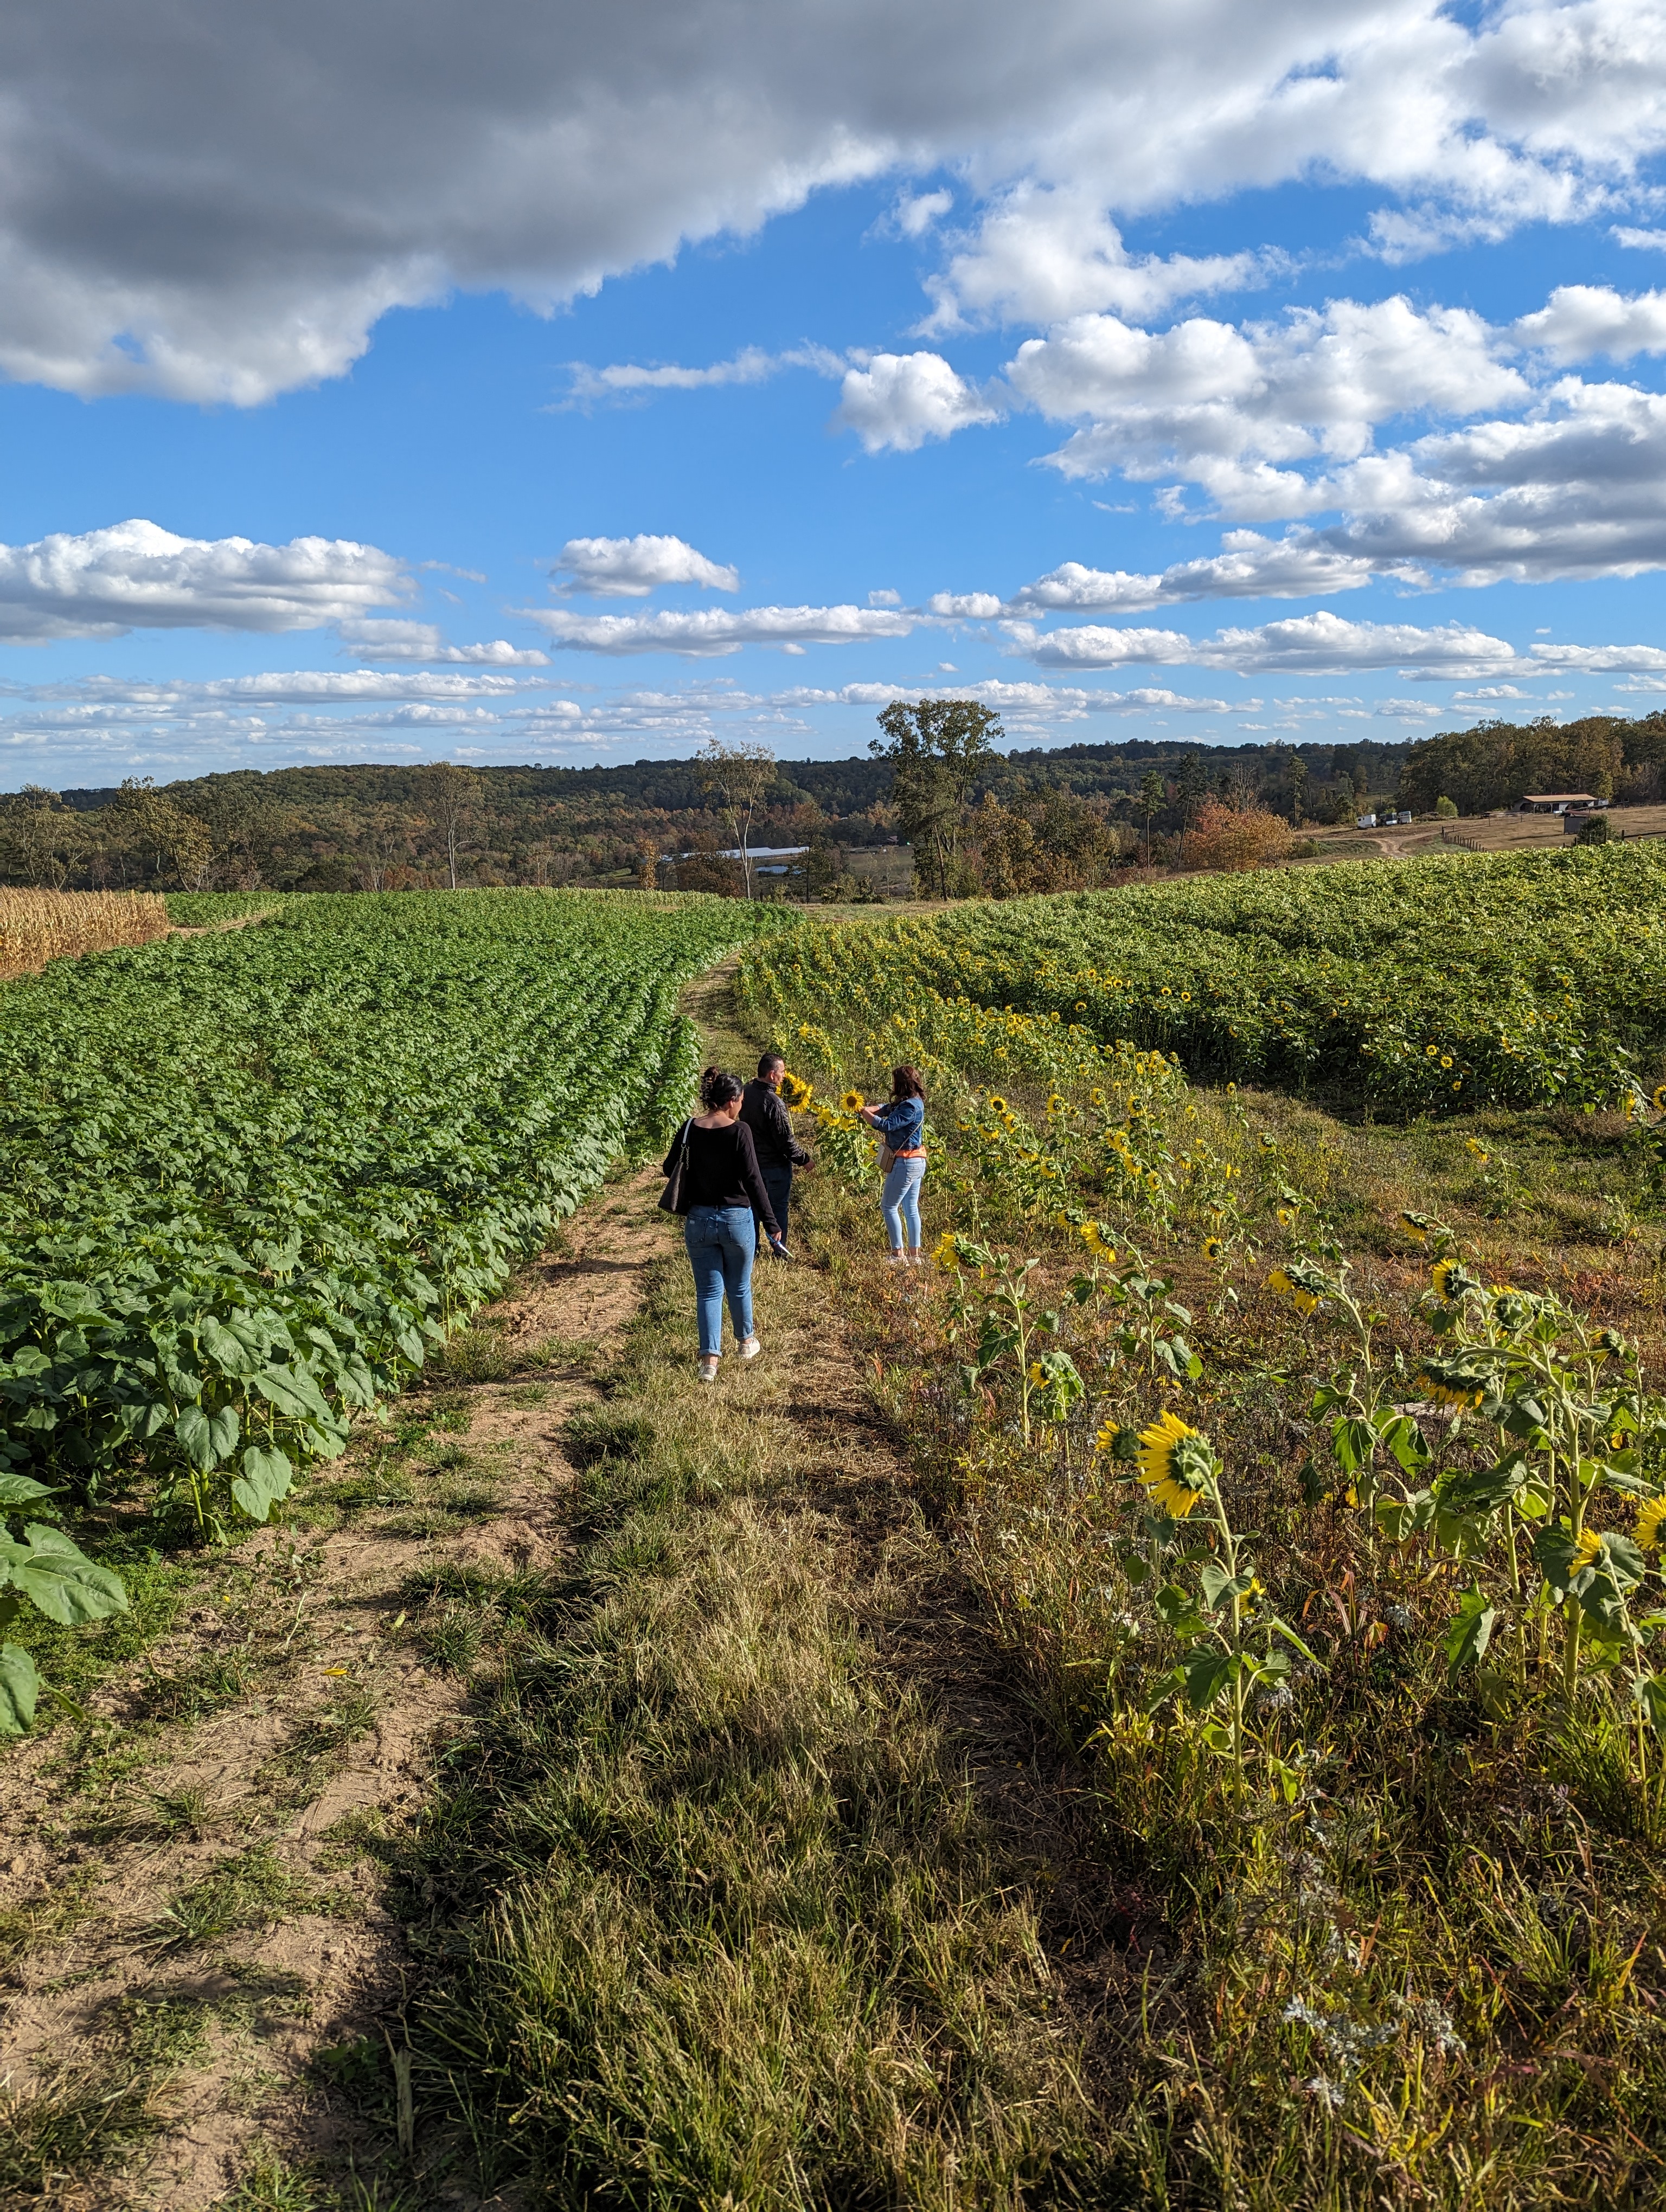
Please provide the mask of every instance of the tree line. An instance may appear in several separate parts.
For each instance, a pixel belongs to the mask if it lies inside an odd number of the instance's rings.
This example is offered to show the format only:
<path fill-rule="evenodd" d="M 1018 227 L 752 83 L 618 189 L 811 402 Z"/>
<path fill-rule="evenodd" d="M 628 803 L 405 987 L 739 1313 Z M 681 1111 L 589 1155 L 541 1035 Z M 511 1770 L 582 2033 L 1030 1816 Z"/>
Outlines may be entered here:
<path fill-rule="evenodd" d="M 693 758 L 574 769 L 364 766 L 234 772 L 156 786 L 146 778 L 100 791 L 28 787 L 0 801 L 0 878 L 13 884 L 82 887 L 380 890 L 468 884 L 629 884 L 834 899 L 869 898 L 883 878 L 930 896 L 1008 895 L 1108 884 L 1131 866 L 1243 866 L 1272 856 L 1305 829 L 1389 805 L 1482 814 L 1539 789 L 1587 790 L 1622 805 L 1666 797 L 1666 714 L 1512 725 L 1496 720 L 1420 740 L 1203 746 L 1161 738 L 1007 750 L 999 715 L 974 701 L 929 699 L 887 706 L 866 755 L 838 762 L 781 762 L 764 746 L 711 743 Z M 786 876 L 758 874 L 754 856 L 759 846 L 805 848 Z"/>

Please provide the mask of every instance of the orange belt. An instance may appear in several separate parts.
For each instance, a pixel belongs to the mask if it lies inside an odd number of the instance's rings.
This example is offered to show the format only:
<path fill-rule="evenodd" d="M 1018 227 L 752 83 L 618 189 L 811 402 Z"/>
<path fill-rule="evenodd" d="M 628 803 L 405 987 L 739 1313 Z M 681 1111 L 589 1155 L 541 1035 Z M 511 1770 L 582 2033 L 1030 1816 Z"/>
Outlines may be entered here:
<path fill-rule="evenodd" d="M 923 1146 L 898 1151 L 893 1149 L 893 1158 L 898 1160 L 926 1158 L 926 1152 Z"/>

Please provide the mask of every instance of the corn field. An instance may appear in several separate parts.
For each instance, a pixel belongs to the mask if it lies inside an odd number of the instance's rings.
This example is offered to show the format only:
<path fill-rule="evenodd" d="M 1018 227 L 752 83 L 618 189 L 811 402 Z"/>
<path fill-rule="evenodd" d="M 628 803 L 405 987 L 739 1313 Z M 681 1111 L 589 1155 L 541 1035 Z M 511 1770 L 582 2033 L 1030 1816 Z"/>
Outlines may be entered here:
<path fill-rule="evenodd" d="M 171 927 L 165 900 L 157 894 L 0 888 L 0 981 L 37 970 L 53 958 L 148 943 L 166 935 Z"/>

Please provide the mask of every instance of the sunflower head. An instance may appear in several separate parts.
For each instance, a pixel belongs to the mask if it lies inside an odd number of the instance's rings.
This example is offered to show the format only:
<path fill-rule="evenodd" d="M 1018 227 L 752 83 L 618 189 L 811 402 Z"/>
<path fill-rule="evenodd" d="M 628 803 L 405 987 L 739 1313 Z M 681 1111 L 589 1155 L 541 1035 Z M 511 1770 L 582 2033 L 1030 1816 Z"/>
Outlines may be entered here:
<path fill-rule="evenodd" d="M 1295 1262 L 1291 1268 L 1277 1268 L 1267 1278 L 1267 1286 L 1280 1296 L 1288 1298 L 1303 1316 L 1309 1316 L 1317 1310 L 1322 1292 L 1322 1278 L 1315 1278 L 1312 1271 Z"/>
<path fill-rule="evenodd" d="M 1645 1549 L 1657 1548 L 1661 1545 L 1663 1523 L 1666 1523 L 1666 1494 L 1645 1502 L 1639 1510 L 1634 1534 L 1635 1541 Z"/>
<path fill-rule="evenodd" d="M 863 1095 L 854 1088 L 842 1094 L 840 1103 L 842 1109 L 848 1114 L 855 1114 L 863 1109 L 866 1103 Z"/>
<path fill-rule="evenodd" d="M 1219 1264 L 1224 1256 L 1225 1249 L 1224 1240 L 1218 1236 L 1210 1236 L 1205 1239 L 1201 1248 L 1202 1256 L 1212 1264 Z"/>
<path fill-rule="evenodd" d="M 1430 1273 L 1433 1289 L 1444 1302 L 1450 1305 L 1457 1305 L 1467 1295 L 1481 1291 L 1483 1287 L 1479 1278 L 1456 1259 L 1449 1257 L 1437 1261 Z"/>
<path fill-rule="evenodd" d="M 1115 1249 L 1107 1242 L 1102 1224 L 1095 1219 L 1081 1223 L 1079 1232 L 1082 1239 L 1095 1256 L 1113 1264 L 1116 1255 Z"/>
<path fill-rule="evenodd" d="M 1594 1564 L 1598 1555 L 1601 1540 L 1597 1531 L 1585 1527 L 1576 1541 L 1569 1563 L 1568 1571 L 1571 1576 Z"/>
<path fill-rule="evenodd" d="M 1418 1243 L 1426 1243 L 1435 1225 L 1428 1218 L 1412 1212 L 1402 1212 L 1400 1218 L 1402 1224 Z"/>
<path fill-rule="evenodd" d="M 1656 1111 L 1666 1115 L 1666 1083 L 1662 1083 L 1652 1094 L 1651 1103 Z"/>
<path fill-rule="evenodd" d="M 997 1094 L 990 1094 L 986 1103 L 990 1112 L 999 1117 L 1006 1115 L 1009 1109 L 1006 1100 Z"/>
<path fill-rule="evenodd" d="M 1213 1496 L 1219 1467 L 1207 1439 L 1168 1411 L 1139 1436 L 1138 1474 L 1151 1502 L 1175 1520 L 1186 1518 L 1200 1501 Z"/>
<path fill-rule="evenodd" d="M 1460 1360 L 1426 1358 L 1421 1370 L 1414 1377 L 1413 1387 L 1434 1402 L 1463 1410 L 1480 1406 L 1486 1394 L 1487 1376 Z"/>
<path fill-rule="evenodd" d="M 1056 1093 L 1049 1097 L 1047 1103 L 1047 1113 L 1052 1116 L 1062 1115 L 1067 1110 L 1066 1101 Z"/>

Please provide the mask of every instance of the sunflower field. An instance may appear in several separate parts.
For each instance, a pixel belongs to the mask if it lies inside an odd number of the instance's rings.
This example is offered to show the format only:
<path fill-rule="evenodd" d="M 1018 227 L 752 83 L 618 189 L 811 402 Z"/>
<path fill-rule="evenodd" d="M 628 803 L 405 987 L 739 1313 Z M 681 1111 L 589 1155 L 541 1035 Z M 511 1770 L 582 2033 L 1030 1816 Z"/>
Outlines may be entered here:
<path fill-rule="evenodd" d="M 1138 2002 L 1098 2027 L 1146 2202 L 1487 2206 L 1657 2202 L 1666 2080 L 1666 860 L 1633 848 L 1349 868 L 964 907 L 930 919 L 805 929 L 744 956 L 742 992 L 818 1095 L 882 1084 L 893 1062 L 917 1063 L 931 1100 L 923 1206 L 936 1268 L 889 1274 L 871 1306 L 873 1384 L 989 1624 L 1092 1810 L 1074 1843 L 1125 1932 L 1084 2003 L 1126 1975 Z M 876 1198 L 872 1160 L 821 1144 L 821 1203 L 856 1238 Z"/>
<path fill-rule="evenodd" d="M 601 894 L 477 894 L 295 898 L 265 924 L 58 964 L 0 993 L 0 1505 L 36 1516 L 19 1543 L 0 1525 L 0 1577 L 38 1600 L 49 1578 L 46 1552 L 67 1543 L 40 1518 L 46 1498 L 94 1500 L 140 1470 L 205 1534 L 268 1514 L 308 1461 L 340 1453 L 352 1414 L 385 1398 L 599 1182 L 612 1160 L 654 1150 L 688 1100 L 697 1064 L 695 1030 L 677 1010 L 680 985 L 763 919 L 734 902 Z M 82 1601 L 53 1568 L 52 1617 L 73 1620 Z M 115 1602 L 95 1575 L 88 1586 L 104 1612 Z"/>
<path fill-rule="evenodd" d="M 1481 1105 L 1617 1104 L 1651 1093 L 1666 1073 L 1666 847 L 1655 841 L 1575 850 L 1337 866 L 974 905 L 863 932 L 860 954 L 837 928 L 806 932 L 756 969 L 757 988 L 811 1000 L 820 978 L 836 995 L 856 960 L 873 1029 L 931 994 L 934 1024 L 945 1041 L 979 1034 L 998 1067 L 1002 1019 L 1037 1017 L 1059 1033 L 1045 1042 L 1054 1053 L 1122 1040 L 1177 1055 L 1190 1078 L 1268 1085 L 1365 1102 L 1396 1115 L 1466 1111 Z M 1033 1060 L 1041 1036 L 1031 1030 L 1023 1050 Z"/>

